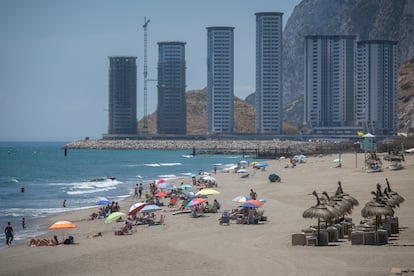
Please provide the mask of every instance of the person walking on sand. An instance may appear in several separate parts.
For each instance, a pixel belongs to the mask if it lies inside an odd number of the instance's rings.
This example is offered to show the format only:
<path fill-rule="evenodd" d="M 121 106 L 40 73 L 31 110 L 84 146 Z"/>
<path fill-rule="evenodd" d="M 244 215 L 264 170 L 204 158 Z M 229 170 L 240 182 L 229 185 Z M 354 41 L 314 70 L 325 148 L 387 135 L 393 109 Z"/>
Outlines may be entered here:
<path fill-rule="evenodd" d="M 137 183 L 134 189 L 134 199 L 137 199 L 138 197 L 138 183 Z"/>
<path fill-rule="evenodd" d="M 142 183 L 140 183 L 138 189 L 139 195 L 139 199 L 141 199 L 143 190 L 143 186 Z"/>
<path fill-rule="evenodd" d="M 11 227 L 11 222 L 8 222 L 7 226 L 5 228 L 6 244 L 10 246 L 11 245 L 14 238 L 14 231 L 12 225 Z"/>
<path fill-rule="evenodd" d="M 254 200 L 258 199 L 257 198 L 257 194 L 252 188 L 250 191 L 250 197 Z"/>

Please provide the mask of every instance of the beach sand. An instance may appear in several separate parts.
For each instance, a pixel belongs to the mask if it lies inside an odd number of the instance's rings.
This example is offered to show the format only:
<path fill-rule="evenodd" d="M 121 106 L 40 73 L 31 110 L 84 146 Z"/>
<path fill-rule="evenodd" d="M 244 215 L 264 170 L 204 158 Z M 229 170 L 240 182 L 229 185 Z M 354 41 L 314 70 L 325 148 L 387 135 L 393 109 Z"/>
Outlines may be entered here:
<path fill-rule="evenodd" d="M 404 275 L 414 275 L 414 167 L 414 156 L 406 156 L 405 169 L 398 171 L 389 171 L 384 167 L 384 172 L 367 174 L 363 170 L 364 154 L 342 154 L 342 168 L 336 168 L 333 160 L 339 156 L 308 157 L 306 163 L 298 165 L 294 168 L 284 168 L 288 160 L 268 161 L 269 165 L 265 171 L 258 171 L 251 177 L 242 179 L 236 173 L 218 173 L 213 175 L 218 181 L 220 194 L 208 197 L 211 203 L 215 197 L 222 204 L 221 210 L 237 208 L 237 204 L 230 200 L 237 195 L 248 195 L 251 188 L 267 201 L 263 207 L 268 220 L 257 225 L 243 225 L 233 222 L 228 226 L 218 225 L 218 219 L 222 214 L 208 214 L 199 218 L 191 218 L 188 214 L 172 215 L 171 208 L 164 207 L 164 211 L 157 212 L 157 216 L 166 215 L 165 224 L 148 227 L 141 225 L 135 227 L 136 231 L 132 235 L 114 236 L 114 230 L 120 228 L 122 223 L 105 224 L 103 219 L 89 221 L 88 217 L 95 209 L 64 213 L 45 219 L 42 223 L 46 227 L 59 220 L 68 220 L 76 223 L 77 228 L 65 230 L 64 234 L 74 236 L 76 244 L 44 247 L 29 247 L 25 245 L 16 245 L 0 250 L 0 275 L 211 275 L 389 275 L 392 269 L 409 269 Z M 378 246 L 356 245 L 345 239 L 330 246 L 317 247 L 311 246 L 292 246 L 291 235 L 311 225 L 316 225 L 318 220 L 301 218 L 303 211 L 317 203 L 311 191 L 335 193 L 339 179 L 344 190 L 360 202 L 350 216 L 357 225 L 361 219 L 361 209 L 372 196 L 370 192 L 375 190 L 378 182 L 385 188 L 385 178 L 389 179 L 392 188 L 406 199 L 394 214 L 399 217 L 400 234 L 392 238 L 389 245 Z M 267 176 L 273 171 L 282 177 L 282 183 L 270 183 Z M 121 211 L 126 212 L 135 201 L 131 198 L 121 202 Z M 52 230 L 46 236 L 51 238 L 56 234 L 62 240 L 62 230 Z M 91 234 L 102 231 L 102 237 L 88 238 Z"/>

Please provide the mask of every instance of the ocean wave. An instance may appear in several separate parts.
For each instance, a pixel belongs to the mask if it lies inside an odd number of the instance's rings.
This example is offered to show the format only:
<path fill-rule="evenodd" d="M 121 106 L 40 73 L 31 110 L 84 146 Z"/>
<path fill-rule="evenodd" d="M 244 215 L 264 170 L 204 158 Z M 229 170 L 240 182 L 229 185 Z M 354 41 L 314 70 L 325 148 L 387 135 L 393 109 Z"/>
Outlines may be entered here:
<path fill-rule="evenodd" d="M 17 208 L 13 208 L 1 209 L 0 212 L 0 216 L 3 217 L 30 217 L 39 218 L 49 216 L 49 215 L 61 213 L 67 211 L 71 211 L 83 209 L 90 208 L 89 205 L 88 207 L 70 208 Z"/>
<path fill-rule="evenodd" d="M 180 173 L 180 175 L 188 176 L 192 176 L 195 174 L 190 172 L 186 172 L 184 173 Z"/>
<path fill-rule="evenodd" d="M 162 166 L 160 164 L 156 163 L 152 163 L 148 164 L 144 164 L 144 166 L 155 167 L 157 167 Z"/>
<path fill-rule="evenodd" d="M 111 190 L 116 189 L 116 187 L 106 187 L 108 188 L 104 188 L 98 189 L 94 188 L 86 190 L 69 191 L 65 192 L 69 195 L 75 195 L 88 194 L 92 193 L 105 192 Z"/>
<path fill-rule="evenodd" d="M 158 177 L 162 179 L 173 179 L 178 177 L 174 174 L 168 174 L 166 175 L 159 175 Z"/>
<path fill-rule="evenodd" d="M 3 183 L 18 183 L 20 182 L 16 179 L 18 178 L 11 177 L 7 177 L 3 178 L 4 177 L 0 178 L 0 182 Z"/>
<path fill-rule="evenodd" d="M 179 166 L 183 164 L 181 163 L 177 163 L 179 162 L 175 163 L 160 163 L 161 166 Z"/>

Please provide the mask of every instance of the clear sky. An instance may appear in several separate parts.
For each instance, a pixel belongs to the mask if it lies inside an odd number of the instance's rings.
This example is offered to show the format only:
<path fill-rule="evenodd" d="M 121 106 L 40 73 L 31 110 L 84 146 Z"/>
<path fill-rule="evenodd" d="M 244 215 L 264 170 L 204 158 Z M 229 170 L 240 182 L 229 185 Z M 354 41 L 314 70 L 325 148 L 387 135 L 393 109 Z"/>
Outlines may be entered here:
<path fill-rule="evenodd" d="M 301 0 L 95 0 L 0 0 L 0 141 L 70 141 L 86 137 L 99 138 L 108 130 L 108 80 L 109 56 L 125 55 L 137 57 L 138 75 L 138 119 L 142 118 L 144 110 L 143 95 L 143 78 L 144 32 L 142 27 L 145 16 L 151 20 L 148 29 L 148 78 L 157 79 L 158 41 L 186 41 L 187 90 L 206 88 L 206 46 L 207 34 L 206 27 L 217 26 L 235 26 L 235 95 L 243 99 L 255 90 L 255 12 L 283 12 L 284 25 L 295 7 Z M 148 82 L 148 115 L 156 110 L 156 82 Z"/>

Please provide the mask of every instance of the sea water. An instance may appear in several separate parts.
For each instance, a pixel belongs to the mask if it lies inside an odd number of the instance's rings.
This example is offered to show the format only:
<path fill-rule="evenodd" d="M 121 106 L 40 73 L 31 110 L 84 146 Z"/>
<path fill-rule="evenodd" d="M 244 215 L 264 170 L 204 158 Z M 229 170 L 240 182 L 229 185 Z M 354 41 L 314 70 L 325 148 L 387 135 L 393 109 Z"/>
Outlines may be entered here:
<path fill-rule="evenodd" d="M 120 201 L 133 194 L 135 183 L 143 183 L 145 187 L 150 182 L 162 178 L 166 179 L 184 177 L 184 183 L 191 183 L 191 177 L 202 171 L 212 172 L 214 165 L 230 166 L 240 161 L 243 157 L 239 155 L 190 155 L 190 150 L 68 150 L 66 157 L 62 148 L 66 142 L 0 142 L 0 224 L 4 228 L 9 220 L 12 224 L 15 232 L 15 242 L 22 242 L 32 237 L 47 232 L 47 228 L 41 228 L 38 224 L 38 219 L 66 211 L 96 207 L 96 203 L 100 198 L 104 197 L 111 201 Z M 3 233 L 0 237 L 0 247 L 5 247 L 5 237 Z M 26 223 L 26 229 L 22 228 L 21 220 L 24 216 Z M 107 177 L 115 177 L 115 180 L 105 179 Z M 66 199 L 66 207 L 62 206 Z"/>

